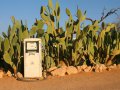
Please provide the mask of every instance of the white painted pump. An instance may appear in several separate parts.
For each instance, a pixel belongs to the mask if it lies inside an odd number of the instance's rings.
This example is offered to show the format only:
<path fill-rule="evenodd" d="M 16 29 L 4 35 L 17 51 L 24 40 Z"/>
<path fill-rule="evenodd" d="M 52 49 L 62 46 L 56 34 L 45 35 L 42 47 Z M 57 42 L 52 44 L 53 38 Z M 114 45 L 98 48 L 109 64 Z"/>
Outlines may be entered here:
<path fill-rule="evenodd" d="M 41 43 L 42 45 L 41 39 L 35 38 L 27 38 L 29 39 L 24 39 L 24 78 L 38 78 L 42 77 L 42 50 Z"/>

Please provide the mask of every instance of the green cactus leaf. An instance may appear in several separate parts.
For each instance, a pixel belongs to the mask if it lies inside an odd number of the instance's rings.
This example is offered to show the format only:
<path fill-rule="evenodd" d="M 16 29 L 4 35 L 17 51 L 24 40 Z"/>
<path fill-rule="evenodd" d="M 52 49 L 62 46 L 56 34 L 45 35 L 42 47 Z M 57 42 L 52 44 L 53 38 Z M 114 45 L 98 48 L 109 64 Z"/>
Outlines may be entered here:
<path fill-rule="evenodd" d="M 53 7 L 52 0 L 48 0 L 48 4 L 49 8 L 53 9 Z"/>
<path fill-rule="evenodd" d="M 107 55 L 110 55 L 110 44 L 107 48 Z"/>
<path fill-rule="evenodd" d="M 12 58 L 12 57 L 14 53 L 14 49 L 12 45 L 11 44 L 9 54 L 11 58 Z"/>
<path fill-rule="evenodd" d="M 57 39 L 58 40 L 60 45 L 62 45 L 64 51 L 66 48 L 65 37 Z"/>
<path fill-rule="evenodd" d="M 102 29 L 105 29 L 106 24 L 104 23 L 106 22 L 102 22 L 101 27 L 102 25 Z"/>
<path fill-rule="evenodd" d="M 47 69 L 50 68 L 50 56 L 46 56 L 46 63 Z"/>
<path fill-rule="evenodd" d="M 15 37 L 16 31 L 16 29 L 13 25 L 11 32 L 10 30 L 10 35 L 9 39 L 10 43 L 12 42 L 14 35 Z"/>
<path fill-rule="evenodd" d="M 52 10 L 53 8 L 52 0 L 48 0 L 48 5 Z"/>
<path fill-rule="evenodd" d="M 49 16 L 45 13 L 46 9 L 46 7 L 42 6 L 41 8 L 41 12 L 40 15 L 41 13 L 41 18 L 46 22 L 50 21 L 50 20 Z"/>
<path fill-rule="evenodd" d="M 17 20 L 16 19 L 14 26 L 15 24 L 15 28 L 20 29 L 21 27 L 21 22 Z"/>
<path fill-rule="evenodd" d="M 48 35 L 49 34 L 53 34 L 53 30 L 51 25 L 48 25 L 47 30 Z"/>
<path fill-rule="evenodd" d="M 45 6 L 41 6 L 41 9 L 40 14 L 43 14 L 45 12 L 46 8 Z"/>
<path fill-rule="evenodd" d="M 23 33 L 23 39 L 28 38 L 29 38 L 29 35 L 28 30 L 24 30 Z"/>
<path fill-rule="evenodd" d="M 42 37 L 44 34 L 44 30 L 43 29 L 39 29 L 38 31 L 37 29 L 37 37 Z"/>
<path fill-rule="evenodd" d="M 38 20 L 37 23 L 38 21 L 37 27 L 38 29 L 42 29 L 44 25 L 44 24 L 43 20 Z"/>
<path fill-rule="evenodd" d="M 86 16 L 84 14 L 81 19 L 81 22 L 85 20 L 86 18 Z"/>
<path fill-rule="evenodd" d="M 55 9 L 56 13 L 57 19 L 59 22 L 60 16 L 60 7 L 58 2 L 56 2 L 56 9 L 55 7 L 56 11 Z"/>
<path fill-rule="evenodd" d="M 120 54 L 120 50 L 113 50 L 111 54 L 111 55 L 115 56 L 119 54 Z"/>
<path fill-rule="evenodd" d="M 8 51 L 10 47 L 10 44 L 8 38 L 5 38 L 4 41 L 4 53 Z"/>
<path fill-rule="evenodd" d="M 48 44 L 49 38 L 49 36 L 46 32 L 45 34 L 45 40 Z"/>
<path fill-rule="evenodd" d="M 19 37 L 15 36 L 14 37 L 12 40 L 12 45 L 15 46 L 16 46 L 17 40 L 18 42 L 18 38 Z"/>
<path fill-rule="evenodd" d="M 18 32 L 18 36 L 19 42 L 21 42 L 23 38 L 23 36 L 22 29 L 19 29 Z"/>
<path fill-rule="evenodd" d="M 93 25 L 96 26 L 98 26 L 99 22 L 98 20 L 95 20 Z"/>
<path fill-rule="evenodd" d="M 20 55 L 21 49 L 20 48 L 20 44 L 18 43 L 17 42 L 16 46 L 18 54 L 19 57 Z"/>
<path fill-rule="evenodd" d="M 13 16 L 11 16 L 12 23 L 15 24 L 15 17 Z"/>
<path fill-rule="evenodd" d="M 77 16 L 79 20 L 81 19 L 83 15 L 82 14 L 81 10 L 79 8 L 77 11 Z"/>
<path fill-rule="evenodd" d="M 8 31 L 8 39 L 10 37 L 11 27 L 9 24 Z"/>
<path fill-rule="evenodd" d="M 66 10 L 66 14 L 69 16 L 71 16 L 71 13 L 69 9 L 67 7 Z"/>
<path fill-rule="evenodd" d="M 11 58 L 8 52 L 5 52 L 3 56 L 4 59 L 6 63 L 10 64 L 11 65 L 12 65 Z"/>
<path fill-rule="evenodd" d="M 52 22 L 55 22 L 54 17 L 54 16 L 50 14 L 50 18 Z"/>
<path fill-rule="evenodd" d="M 0 51 L 2 49 L 1 46 L 2 46 L 2 42 L 3 40 L 1 36 L 0 37 Z"/>
<path fill-rule="evenodd" d="M 76 27 L 76 39 L 78 39 L 80 35 L 80 31 L 81 33 L 80 28 L 79 23 Z"/>
<path fill-rule="evenodd" d="M 36 26 L 33 26 L 29 33 L 30 36 L 32 36 L 36 34 L 37 28 Z"/>
<path fill-rule="evenodd" d="M 8 37 L 5 32 L 2 32 L 3 37 L 6 38 Z"/>
<path fill-rule="evenodd" d="M 44 14 L 41 14 L 42 19 L 47 22 L 48 21 L 50 21 L 50 18 Z"/>
<path fill-rule="evenodd" d="M 91 63 L 96 64 L 94 60 L 94 57 L 90 54 L 89 53 L 89 58 Z"/>

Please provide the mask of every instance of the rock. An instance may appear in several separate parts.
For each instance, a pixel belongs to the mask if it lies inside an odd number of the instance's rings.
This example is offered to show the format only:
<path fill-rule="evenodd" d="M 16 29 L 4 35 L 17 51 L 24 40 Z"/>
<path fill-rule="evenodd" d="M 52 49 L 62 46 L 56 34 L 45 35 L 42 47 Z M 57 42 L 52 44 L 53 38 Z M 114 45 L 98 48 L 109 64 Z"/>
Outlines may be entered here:
<path fill-rule="evenodd" d="M 66 67 L 62 67 L 57 69 L 56 69 L 52 71 L 51 70 L 51 75 L 54 76 L 65 76 L 66 72 Z"/>
<path fill-rule="evenodd" d="M 92 70 L 92 68 L 93 67 L 89 66 L 83 70 L 86 72 L 91 72 Z"/>
<path fill-rule="evenodd" d="M 1 69 L 0 71 L 0 78 L 3 78 L 4 74 L 4 73 Z"/>
<path fill-rule="evenodd" d="M 96 64 L 95 68 L 94 66 L 94 71 L 97 72 L 102 72 L 108 68 L 103 64 Z"/>
<path fill-rule="evenodd" d="M 108 67 L 107 70 L 110 71 L 111 71 L 111 68 Z"/>
<path fill-rule="evenodd" d="M 81 66 L 78 66 L 76 67 L 78 71 L 79 72 L 83 71 L 82 70 Z"/>
<path fill-rule="evenodd" d="M 47 78 L 47 72 L 45 71 L 43 71 L 42 76 L 45 78 Z"/>
<path fill-rule="evenodd" d="M 99 72 L 102 72 L 106 70 L 108 68 L 103 64 L 99 64 Z"/>
<path fill-rule="evenodd" d="M 114 68 L 117 68 L 117 65 L 115 64 L 113 64 Z"/>
<path fill-rule="evenodd" d="M 107 69 L 107 68 L 104 64 L 100 64 L 101 68 L 102 66 L 103 71 Z"/>
<path fill-rule="evenodd" d="M 97 63 L 96 66 L 94 68 L 95 72 L 99 72 L 99 65 Z"/>
<path fill-rule="evenodd" d="M 87 67 L 87 65 L 82 65 L 81 67 L 84 72 L 84 69 L 88 68 Z"/>
<path fill-rule="evenodd" d="M 6 74 L 8 77 L 11 77 L 12 75 L 10 71 L 8 70 Z"/>
<path fill-rule="evenodd" d="M 55 66 L 50 68 L 49 67 L 48 72 L 50 72 L 54 70 L 58 68 Z"/>
<path fill-rule="evenodd" d="M 115 65 L 112 65 L 107 68 L 114 69 L 117 67 Z"/>
<path fill-rule="evenodd" d="M 68 67 L 67 68 L 66 73 L 69 75 L 78 73 L 78 71 L 76 67 L 70 66 Z"/>
<path fill-rule="evenodd" d="M 19 72 L 17 72 L 17 77 L 19 78 L 23 78 L 23 75 Z"/>
<path fill-rule="evenodd" d="M 99 72 L 103 72 L 103 68 L 101 64 L 99 67 Z"/>
<path fill-rule="evenodd" d="M 119 65 L 118 63 L 117 68 L 120 69 L 120 64 Z"/>

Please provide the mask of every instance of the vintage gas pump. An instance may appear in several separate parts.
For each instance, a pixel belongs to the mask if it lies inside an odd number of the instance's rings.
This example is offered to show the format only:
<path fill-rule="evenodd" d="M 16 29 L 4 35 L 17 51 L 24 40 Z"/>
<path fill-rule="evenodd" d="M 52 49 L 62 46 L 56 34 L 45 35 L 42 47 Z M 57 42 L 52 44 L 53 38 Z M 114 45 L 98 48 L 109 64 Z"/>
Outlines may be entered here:
<path fill-rule="evenodd" d="M 24 39 L 24 78 L 38 78 L 42 77 L 42 51 L 41 46 L 42 42 L 41 44 L 41 39 L 35 38 L 27 38 L 29 39 Z"/>

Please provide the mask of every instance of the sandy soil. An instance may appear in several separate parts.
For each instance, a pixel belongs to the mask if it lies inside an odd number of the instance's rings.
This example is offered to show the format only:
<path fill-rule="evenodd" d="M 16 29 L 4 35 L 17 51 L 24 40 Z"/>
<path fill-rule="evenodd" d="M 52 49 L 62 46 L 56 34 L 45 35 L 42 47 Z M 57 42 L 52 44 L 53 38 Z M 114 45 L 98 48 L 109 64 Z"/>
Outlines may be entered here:
<path fill-rule="evenodd" d="M 88 73 L 82 72 L 78 74 L 68 76 L 60 77 L 48 77 L 46 80 L 33 82 L 29 82 L 17 81 L 15 78 L 5 77 L 1 79 L 0 80 L 0 90 L 120 90 L 120 69 L 114 69 L 114 70 L 102 72 L 103 73 L 98 73 L 92 72 Z"/>

